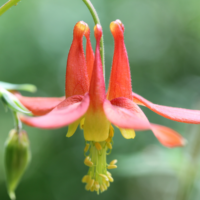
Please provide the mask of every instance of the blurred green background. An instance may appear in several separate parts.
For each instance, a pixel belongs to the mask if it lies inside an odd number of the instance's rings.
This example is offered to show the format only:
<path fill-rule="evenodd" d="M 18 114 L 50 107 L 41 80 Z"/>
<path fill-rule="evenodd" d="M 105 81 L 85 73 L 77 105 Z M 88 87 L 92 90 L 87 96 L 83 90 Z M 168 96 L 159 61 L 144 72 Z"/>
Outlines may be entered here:
<path fill-rule="evenodd" d="M 84 143 L 83 134 L 79 129 L 72 138 L 66 138 L 67 127 L 56 130 L 41 130 L 24 126 L 30 138 L 32 153 L 32 160 L 16 192 L 17 200 L 72 200 L 101 199 L 108 200 L 113 199 L 118 200 L 181 200 L 185 199 L 200 200 L 200 181 L 198 171 L 200 170 L 198 158 L 200 140 L 198 136 L 200 133 L 198 125 L 188 125 L 168 120 L 144 108 L 146 114 L 151 122 L 169 126 L 182 134 L 189 141 L 187 146 L 183 148 L 170 149 L 162 147 L 151 132 L 138 132 L 135 140 L 125 140 L 117 130 L 115 130 L 114 145 L 112 153 L 108 158 L 108 163 L 113 159 L 118 159 L 118 168 L 113 170 L 114 181 L 108 190 L 98 196 L 94 193 L 85 191 L 84 185 L 81 181 L 82 177 L 86 174 L 88 169 L 83 163 L 84 157 L 83 153 Z M 109 29 L 110 22 L 117 19 L 121 20 L 125 27 L 125 40 L 131 68 L 133 90 L 148 99 L 156 103 L 171 106 L 200 109 L 200 49 L 200 0 L 93 0 L 92 2 L 96 8 L 100 18 L 104 32 L 106 71 L 106 81 L 108 85 L 114 45 L 112 36 Z M 88 23 L 92 32 L 94 24 L 89 12 L 81 0 L 22 0 L 18 5 L 13 7 L 0 17 L 0 80 L 13 83 L 28 83 L 35 84 L 39 90 L 34 94 L 22 93 L 25 95 L 44 96 L 64 96 L 65 73 L 67 56 L 71 44 L 73 28 L 76 22 L 82 20 Z M 0 200 L 9 200 L 6 189 L 3 160 L 4 143 L 13 125 L 12 113 L 8 110 L 8 113 L 1 104 L 0 112 Z M 0 0 L 0 5 L 4 4 L 6 0 Z M 94 37 L 92 33 L 92 43 L 94 48 Z"/>

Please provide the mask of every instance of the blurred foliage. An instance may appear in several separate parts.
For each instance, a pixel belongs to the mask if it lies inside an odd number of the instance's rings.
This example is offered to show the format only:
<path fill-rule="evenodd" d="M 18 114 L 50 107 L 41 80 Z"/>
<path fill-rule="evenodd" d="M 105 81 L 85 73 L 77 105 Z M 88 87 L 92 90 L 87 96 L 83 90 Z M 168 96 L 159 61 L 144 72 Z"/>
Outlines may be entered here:
<path fill-rule="evenodd" d="M 96 1 L 92 1 L 98 12 L 104 31 L 106 71 L 106 82 L 108 84 L 114 46 L 112 36 L 109 29 L 110 22 L 118 18 L 125 24 L 125 41 L 130 61 L 133 90 L 153 102 L 165 105 L 189 108 L 194 108 L 200 97 L 200 9 L 200 2 L 196 0 L 107 0 Z M 179 173 L 184 162 L 187 148 L 168 149 L 161 146 L 151 132 L 138 132 L 135 140 L 125 140 L 116 129 L 114 140 L 114 149 L 108 158 L 108 162 L 114 159 L 119 159 L 118 169 L 112 171 L 115 180 L 107 191 L 98 196 L 94 193 L 85 191 L 84 186 L 81 182 L 82 177 L 87 171 L 87 167 L 83 163 L 84 157 L 83 153 L 84 145 L 83 134 L 79 129 L 72 138 L 66 138 L 67 127 L 56 130 L 41 130 L 24 126 L 29 136 L 32 152 L 32 161 L 16 192 L 18 199 L 23 200 L 35 200 L 92 199 L 99 199 L 150 200 L 175 200 L 180 184 Z M 0 80 L 13 83 L 30 83 L 36 85 L 38 89 L 34 96 L 64 96 L 65 71 L 67 56 L 72 39 L 73 27 L 77 21 L 83 20 L 89 24 L 92 32 L 94 24 L 88 10 L 81 0 L 33 0 L 27 1 L 23 0 L 0 17 Z M 3 161 L 3 147 L 9 131 L 13 126 L 12 118 L 10 112 L 5 113 L 4 106 L 0 106 L 0 191 L 0 199 L 9 200 L 6 189 Z M 165 125 L 175 129 L 187 138 L 194 136 L 190 126 L 168 120 L 144 108 L 145 112 L 151 122 Z M 200 196 L 198 190 L 200 183 L 198 177 L 192 189 L 195 193 L 190 200 L 198 200 Z M 0 5 L 4 4 L 6 0 L 0 0 Z M 92 33 L 92 41 L 94 46 L 94 37 Z M 24 91 L 23 95 L 30 95 Z M 188 146 L 193 144 L 189 140 Z"/>

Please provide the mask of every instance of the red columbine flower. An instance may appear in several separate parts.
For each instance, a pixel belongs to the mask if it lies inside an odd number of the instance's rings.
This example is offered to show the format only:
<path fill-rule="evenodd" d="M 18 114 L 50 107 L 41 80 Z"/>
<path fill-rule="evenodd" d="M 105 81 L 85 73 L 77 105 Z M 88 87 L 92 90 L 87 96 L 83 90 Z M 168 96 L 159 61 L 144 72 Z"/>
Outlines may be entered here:
<path fill-rule="evenodd" d="M 59 128 L 68 125 L 68 130 L 67 137 L 72 136 L 76 130 L 79 124 L 84 132 L 84 137 L 86 141 L 84 152 L 89 152 L 84 161 L 85 164 L 90 167 L 87 175 L 83 177 L 82 181 L 86 183 L 86 189 L 93 191 L 102 192 L 107 189 L 113 180 L 112 175 L 106 170 L 116 168 L 116 159 L 107 164 L 106 159 L 107 150 L 112 149 L 112 139 L 114 135 L 114 130 L 111 124 L 119 128 L 123 136 L 128 139 L 136 137 L 134 130 L 144 130 L 151 129 L 162 144 L 169 147 L 180 146 L 184 144 L 184 139 L 178 133 L 171 129 L 160 125 L 150 124 L 148 120 L 136 103 L 145 105 L 156 112 L 173 120 L 190 123 L 200 123 L 200 111 L 195 111 L 177 108 L 173 108 L 156 105 L 151 103 L 137 95 L 132 93 L 130 72 L 128 58 L 123 38 L 124 26 L 118 19 L 110 24 L 110 28 L 115 41 L 115 45 L 113 63 L 108 93 L 106 98 L 105 84 L 103 74 L 100 53 L 100 41 L 102 34 L 102 30 L 101 26 L 97 24 L 94 29 L 94 33 L 96 40 L 95 58 L 92 49 L 89 37 L 90 32 L 86 23 L 82 22 L 78 22 L 75 26 L 72 44 L 69 52 L 67 64 L 65 92 L 65 98 L 33 98 L 18 96 L 21 102 L 35 115 L 44 115 L 37 117 L 21 117 L 21 120 L 28 125 L 40 128 L 49 129 Z M 85 60 L 82 42 L 83 35 L 87 38 L 86 51 L 86 58 Z"/>
<path fill-rule="evenodd" d="M 132 92 L 131 79 L 129 63 L 125 45 L 124 42 L 124 26 L 119 19 L 110 24 L 110 29 L 113 35 L 115 43 L 114 55 L 109 86 L 107 97 L 108 99 L 113 101 L 117 105 L 121 105 L 121 103 L 125 104 L 127 108 L 131 108 L 134 102 L 140 105 L 147 107 L 158 114 L 175 121 L 194 124 L 200 124 L 200 111 L 169 107 L 155 104 L 152 103 L 137 94 Z M 150 124 L 151 129 L 154 134 L 157 138 L 164 146 L 171 147 L 179 146 L 184 145 L 185 141 L 180 135 L 170 128 L 155 124 Z M 147 120 L 145 115 L 140 111 L 136 113 L 142 118 Z"/>

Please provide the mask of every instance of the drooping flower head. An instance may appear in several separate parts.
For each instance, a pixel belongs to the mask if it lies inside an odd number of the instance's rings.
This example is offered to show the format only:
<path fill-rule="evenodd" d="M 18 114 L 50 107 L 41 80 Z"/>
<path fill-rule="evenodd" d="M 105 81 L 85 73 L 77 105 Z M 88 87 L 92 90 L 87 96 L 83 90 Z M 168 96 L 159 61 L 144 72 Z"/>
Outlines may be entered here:
<path fill-rule="evenodd" d="M 116 159 L 107 164 L 107 154 L 112 148 L 114 132 L 113 125 L 119 128 L 124 138 L 130 139 L 135 137 L 135 131 L 142 130 L 151 130 L 160 142 L 167 147 L 173 147 L 185 145 L 185 140 L 175 131 L 167 127 L 150 123 L 145 115 L 137 104 L 146 106 L 161 115 L 176 121 L 188 123 L 200 123 L 200 111 L 189 110 L 185 109 L 162 106 L 151 103 L 138 95 L 132 92 L 131 79 L 128 57 L 124 41 L 124 26 L 120 20 L 116 20 L 110 24 L 110 29 L 113 36 L 115 45 L 114 50 L 114 54 L 108 92 L 106 93 L 104 78 L 100 53 L 100 40 L 102 36 L 102 28 L 98 23 L 94 28 L 94 33 L 96 41 L 95 56 L 93 52 L 89 38 L 90 32 L 88 25 L 84 22 L 79 22 L 75 25 L 72 44 L 68 55 L 66 75 L 65 98 L 30 98 L 17 95 L 20 100 L 33 114 L 42 116 L 32 117 L 28 117 L 22 116 L 21 119 L 25 124 L 39 128 L 52 129 L 68 126 L 68 130 L 67 137 L 71 137 L 75 132 L 78 126 L 83 129 L 86 145 L 84 150 L 85 156 L 84 162 L 89 168 L 88 174 L 83 177 L 82 182 L 86 183 L 86 190 L 101 192 L 105 191 L 113 180 L 111 173 L 108 170 L 116 168 Z M 84 35 L 86 38 L 86 58 L 85 58 L 82 41 Z"/>

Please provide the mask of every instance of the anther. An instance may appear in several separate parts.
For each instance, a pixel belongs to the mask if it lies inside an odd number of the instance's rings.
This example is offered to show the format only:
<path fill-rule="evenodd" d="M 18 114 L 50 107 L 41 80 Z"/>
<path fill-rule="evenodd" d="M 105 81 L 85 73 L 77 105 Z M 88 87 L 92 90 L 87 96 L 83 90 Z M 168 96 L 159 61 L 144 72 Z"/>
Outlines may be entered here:
<path fill-rule="evenodd" d="M 110 125 L 109 136 L 112 138 L 114 135 L 114 129 L 112 125 Z"/>
<path fill-rule="evenodd" d="M 95 190 L 95 186 L 93 185 L 90 189 L 91 193 L 92 192 Z"/>
<path fill-rule="evenodd" d="M 91 144 L 87 143 L 84 149 L 85 154 L 88 150 L 90 145 Z"/>
<path fill-rule="evenodd" d="M 96 189 L 98 190 L 100 187 L 98 180 L 97 182 L 96 180 L 94 184 Z"/>
<path fill-rule="evenodd" d="M 108 180 L 106 183 L 107 187 L 110 187 L 110 182 Z"/>
<path fill-rule="evenodd" d="M 117 160 L 115 159 L 111 161 L 109 165 L 115 165 L 117 162 Z"/>
<path fill-rule="evenodd" d="M 113 176 L 108 176 L 109 181 L 112 182 L 115 180 L 111 177 Z"/>
<path fill-rule="evenodd" d="M 106 141 L 108 143 L 110 143 L 112 139 L 111 137 L 108 137 Z"/>
<path fill-rule="evenodd" d="M 104 188 L 104 191 L 107 190 L 107 185 L 104 183 L 102 184 Z"/>
<path fill-rule="evenodd" d="M 107 142 L 106 144 L 109 149 L 112 149 L 112 144 Z"/>
<path fill-rule="evenodd" d="M 107 169 L 113 169 L 117 168 L 117 165 L 109 165 L 108 164 Z"/>
<path fill-rule="evenodd" d="M 103 174 L 99 174 L 99 176 L 101 176 L 105 181 L 109 181 L 108 177 L 107 176 Z"/>
<path fill-rule="evenodd" d="M 98 151 L 103 149 L 102 148 L 102 147 L 100 143 L 99 142 L 95 142 L 95 146 Z"/>
<path fill-rule="evenodd" d="M 113 182 L 114 180 L 112 177 L 111 173 L 108 171 L 107 172 L 107 176 L 110 182 Z"/>
<path fill-rule="evenodd" d="M 87 156 L 84 161 L 84 164 L 87 166 L 92 167 L 93 166 L 93 162 L 91 160 L 89 156 Z"/>
<path fill-rule="evenodd" d="M 84 183 L 86 183 L 90 180 L 90 176 L 89 175 L 85 175 L 82 179 L 83 184 Z"/>
<path fill-rule="evenodd" d="M 86 190 L 90 190 L 90 188 L 94 185 L 94 181 L 96 180 L 92 179 L 87 183 L 87 184 L 85 188 Z"/>
<path fill-rule="evenodd" d="M 104 187 L 101 183 L 100 187 L 100 191 L 103 192 L 105 191 Z"/>

